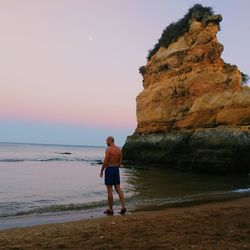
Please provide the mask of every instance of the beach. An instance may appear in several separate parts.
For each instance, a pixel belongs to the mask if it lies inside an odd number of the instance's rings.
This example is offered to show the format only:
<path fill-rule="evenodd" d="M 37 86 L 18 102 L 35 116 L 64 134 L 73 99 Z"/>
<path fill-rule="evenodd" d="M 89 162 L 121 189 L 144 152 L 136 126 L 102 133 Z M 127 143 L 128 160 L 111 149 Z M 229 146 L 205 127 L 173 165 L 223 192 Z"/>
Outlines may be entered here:
<path fill-rule="evenodd" d="M 226 201 L 221 201 L 192 206 L 186 207 L 172 208 L 156 211 L 142 211 L 133 213 L 123 216 L 118 216 L 108 217 L 57 224 L 50 224 L 23 228 L 4 230 L 0 231 L 0 249 L 250 249 L 250 197 Z"/>

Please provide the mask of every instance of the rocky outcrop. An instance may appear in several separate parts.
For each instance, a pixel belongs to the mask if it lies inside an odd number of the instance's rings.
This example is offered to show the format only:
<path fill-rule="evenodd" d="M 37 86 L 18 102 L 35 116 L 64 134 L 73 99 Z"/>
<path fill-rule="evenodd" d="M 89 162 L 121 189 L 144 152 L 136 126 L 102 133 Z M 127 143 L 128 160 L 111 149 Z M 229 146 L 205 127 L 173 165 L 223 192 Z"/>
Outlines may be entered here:
<path fill-rule="evenodd" d="M 250 165 L 250 88 L 242 85 L 242 74 L 236 66 L 225 63 L 221 57 L 223 46 L 219 43 L 216 35 L 219 30 L 219 23 L 223 18 L 219 15 L 208 15 L 200 21 L 193 14 L 190 18 L 187 31 L 167 47 L 161 46 L 150 58 L 146 65 L 140 68 L 143 78 L 143 91 L 136 97 L 137 107 L 136 111 L 138 124 L 134 135 L 128 137 L 123 149 L 125 161 L 135 163 L 149 163 L 157 165 L 166 165 L 186 169 L 191 169 L 203 172 L 225 173 L 230 172 L 249 172 Z"/>
<path fill-rule="evenodd" d="M 133 165 L 161 166 L 203 173 L 220 174 L 249 173 L 250 153 L 250 126 L 237 126 L 233 127 L 225 126 L 220 126 L 215 128 L 209 128 L 190 130 L 173 131 L 165 133 L 155 133 L 143 135 L 136 133 L 133 135 L 128 137 L 123 149 L 125 162 Z"/>

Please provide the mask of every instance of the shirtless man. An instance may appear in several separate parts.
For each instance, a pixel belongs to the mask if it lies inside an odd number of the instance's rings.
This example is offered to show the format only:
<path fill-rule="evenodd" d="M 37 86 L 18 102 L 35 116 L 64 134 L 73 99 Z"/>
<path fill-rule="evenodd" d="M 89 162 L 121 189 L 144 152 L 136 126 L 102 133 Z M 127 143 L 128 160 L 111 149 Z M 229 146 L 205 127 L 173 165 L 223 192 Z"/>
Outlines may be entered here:
<path fill-rule="evenodd" d="M 104 213 L 108 215 L 112 215 L 114 214 L 113 209 L 113 186 L 118 194 L 121 202 L 122 208 L 120 212 L 122 215 L 126 213 L 126 210 L 124 196 L 122 191 L 120 187 L 120 182 L 119 167 L 121 166 L 122 162 L 122 153 L 121 149 L 114 144 L 114 137 L 110 136 L 106 139 L 106 143 L 108 147 L 106 150 L 105 154 L 105 158 L 101 169 L 100 176 L 102 179 L 104 170 L 105 170 L 105 184 L 107 188 L 108 198 L 109 209 L 107 209 Z"/>

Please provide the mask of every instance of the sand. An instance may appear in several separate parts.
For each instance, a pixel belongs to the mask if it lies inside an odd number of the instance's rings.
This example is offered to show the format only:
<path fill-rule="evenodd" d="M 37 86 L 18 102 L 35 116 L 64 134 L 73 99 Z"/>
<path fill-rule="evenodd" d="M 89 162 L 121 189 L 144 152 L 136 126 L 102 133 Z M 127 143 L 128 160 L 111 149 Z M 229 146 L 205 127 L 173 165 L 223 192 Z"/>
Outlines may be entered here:
<path fill-rule="evenodd" d="M 117 216 L 66 223 L 35 226 L 27 228 L 12 229 L 0 231 L 0 249 L 231 249 L 250 249 L 250 197 L 229 201 L 216 202 L 184 208 L 170 208 L 160 211 L 138 212 L 124 216 Z"/>

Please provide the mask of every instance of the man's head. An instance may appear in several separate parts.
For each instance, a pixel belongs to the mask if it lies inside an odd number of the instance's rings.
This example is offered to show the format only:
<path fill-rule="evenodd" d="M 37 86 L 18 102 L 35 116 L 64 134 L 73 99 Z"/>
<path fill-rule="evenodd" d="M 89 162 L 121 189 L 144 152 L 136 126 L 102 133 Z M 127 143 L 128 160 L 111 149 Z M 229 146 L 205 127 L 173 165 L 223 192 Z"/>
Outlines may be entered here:
<path fill-rule="evenodd" d="M 107 136 L 106 142 L 107 146 L 112 146 L 110 145 L 114 144 L 114 137 L 110 136 L 108 138 Z"/>

